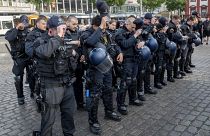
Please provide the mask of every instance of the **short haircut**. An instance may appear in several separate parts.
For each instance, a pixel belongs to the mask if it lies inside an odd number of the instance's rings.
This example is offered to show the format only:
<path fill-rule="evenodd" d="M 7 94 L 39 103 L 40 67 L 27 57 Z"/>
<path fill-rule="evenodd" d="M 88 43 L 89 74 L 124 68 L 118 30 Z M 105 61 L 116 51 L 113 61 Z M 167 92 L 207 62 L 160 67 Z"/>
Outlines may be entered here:
<path fill-rule="evenodd" d="M 110 19 L 112 20 L 108 23 L 110 24 L 115 23 L 113 22 L 117 23 L 117 20 L 113 19 Z"/>
<path fill-rule="evenodd" d="M 191 16 L 187 18 L 187 21 L 194 21 L 194 18 Z"/>
<path fill-rule="evenodd" d="M 133 23 L 136 18 L 135 16 L 130 16 L 126 19 L 125 23 L 128 24 Z"/>
<path fill-rule="evenodd" d="M 70 15 L 67 17 L 67 21 L 71 21 L 71 19 L 75 19 L 78 20 L 74 15 Z"/>
<path fill-rule="evenodd" d="M 180 19 L 180 16 L 178 15 L 173 15 L 172 18 L 173 19 L 178 20 L 176 19 Z"/>
<path fill-rule="evenodd" d="M 20 18 L 16 18 L 14 19 L 13 20 L 15 26 L 17 26 L 20 22 L 21 24 Z"/>
<path fill-rule="evenodd" d="M 61 15 L 60 17 L 65 23 L 67 21 L 67 17 L 63 15 Z"/>
<path fill-rule="evenodd" d="M 101 16 L 97 15 L 94 17 L 93 16 L 92 23 L 91 24 L 96 26 L 100 26 L 101 22 L 101 18 L 102 20 Z"/>
<path fill-rule="evenodd" d="M 47 17 L 43 15 L 41 15 L 36 19 L 36 23 L 37 23 L 42 20 L 47 21 Z"/>

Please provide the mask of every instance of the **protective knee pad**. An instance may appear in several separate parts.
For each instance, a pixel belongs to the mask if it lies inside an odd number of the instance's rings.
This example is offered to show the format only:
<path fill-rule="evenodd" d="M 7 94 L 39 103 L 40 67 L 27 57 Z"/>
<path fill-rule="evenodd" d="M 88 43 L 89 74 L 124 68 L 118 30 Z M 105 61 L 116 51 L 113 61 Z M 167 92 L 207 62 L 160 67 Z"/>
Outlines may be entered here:
<path fill-rule="evenodd" d="M 132 78 L 131 77 L 127 77 L 126 80 L 127 87 L 128 85 L 129 87 L 132 83 Z"/>

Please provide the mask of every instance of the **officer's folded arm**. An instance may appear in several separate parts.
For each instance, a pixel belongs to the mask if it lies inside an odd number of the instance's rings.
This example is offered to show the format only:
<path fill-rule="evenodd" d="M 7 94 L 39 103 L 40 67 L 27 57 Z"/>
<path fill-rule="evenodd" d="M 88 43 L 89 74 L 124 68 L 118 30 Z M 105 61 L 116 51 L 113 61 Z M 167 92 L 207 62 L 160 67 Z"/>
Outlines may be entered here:
<path fill-rule="evenodd" d="M 129 48 L 134 46 L 137 41 L 137 39 L 133 36 L 132 35 L 129 39 L 121 38 L 121 40 L 118 40 L 119 42 L 118 46 L 119 45 L 120 45 L 124 48 Z"/>
<path fill-rule="evenodd" d="M 35 49 L 35 52 L 37 56 L 41 58 L 46 58 L 44 59 L 49 58 L 50 58 L 53 53 L 58 49 L 61 44 L 62 46 L 62 39 L 58 36 L 54 36 L 56 37 L 51 38 L 48 43 L 40 45 L 40 46 Z"/>
<path fill-rule="evenodd" d="M 5 39 L 9 41 L 13 41 L 16 40 L 18 31 L 16 28 L 12 28 L 14 29 L 10 29 L 10 30 L 6 32 L 5 37 Z"/>
<path fill-rule="evenodd" d="M 96 44 L 99 40 L 100 42 L 100 40 L 102 33 L 102 29 L 99 27 L 92 35 L 87 38 L 85 42 L 87 47 L 95 47 Z"/>

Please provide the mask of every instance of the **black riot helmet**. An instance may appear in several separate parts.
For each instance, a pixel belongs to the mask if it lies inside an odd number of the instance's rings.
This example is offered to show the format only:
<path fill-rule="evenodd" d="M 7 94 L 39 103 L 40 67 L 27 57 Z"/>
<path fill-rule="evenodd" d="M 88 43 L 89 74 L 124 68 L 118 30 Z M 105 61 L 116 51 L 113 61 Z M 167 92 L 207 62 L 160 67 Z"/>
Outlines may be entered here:
<path fill-rule="evenodd" d="M 89 57 L 90 63 L 99 71 L 102 73 L 106 73 L 107 72 L 111 69 L 113 65 L 113 61 L 112 59 L 106 50 L 102 48 L 95 48 L 90 52 Z"/>

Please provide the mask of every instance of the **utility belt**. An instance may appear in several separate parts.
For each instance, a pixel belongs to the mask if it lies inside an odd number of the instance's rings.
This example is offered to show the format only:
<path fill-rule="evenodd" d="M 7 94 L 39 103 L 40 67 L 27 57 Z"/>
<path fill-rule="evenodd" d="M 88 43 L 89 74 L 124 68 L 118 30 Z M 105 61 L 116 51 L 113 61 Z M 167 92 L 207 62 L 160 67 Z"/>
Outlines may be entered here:
<path fill-rule="evenodd" d="M 40 80 L 41 88 L 50 88 L 57 87 L 70 86 L 76 81 L 76 77 L 72 76 L 65 76 L 59 77 L 59 76 L 54 78 L 44 77 L 40 77 Z"/>
<path fill-rule="evenodd" d="M 14 59 L 18 58 L 22 58 L 29 57 L 23 52 L 16 51 L 12 52 L 12 55 Z"/>
<path fill-rule="evenodd" d="M 124 58 L 124 62 L 140 62 L 141 60 L 141 56 L 136 54 L 137 55 L 125 55 Z"/>

